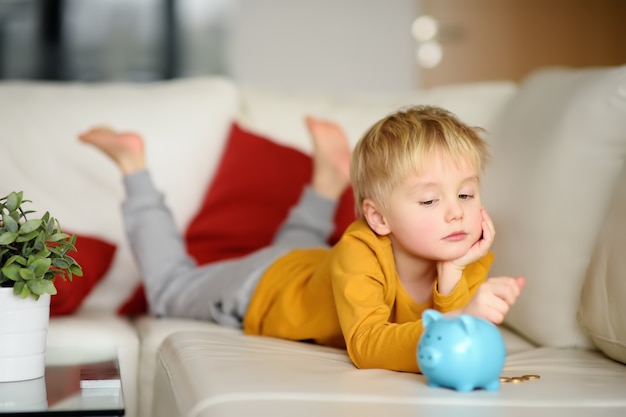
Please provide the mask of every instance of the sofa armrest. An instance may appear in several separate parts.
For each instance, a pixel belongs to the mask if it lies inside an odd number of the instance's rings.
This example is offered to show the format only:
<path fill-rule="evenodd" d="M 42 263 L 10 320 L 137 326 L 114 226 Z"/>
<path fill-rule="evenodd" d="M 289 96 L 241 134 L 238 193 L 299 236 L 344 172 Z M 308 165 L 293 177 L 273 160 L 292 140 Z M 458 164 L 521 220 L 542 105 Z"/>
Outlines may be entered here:
<path fill-rule="evenodd" d="M 581 302 L 578 314 L 579 322 L 597 347 L 612 359 L 626 364 L 626 304 L 623 299 L 626 294 L 626 165 L 624 165 L 616 188 L 616 192 L 603 228 L 597 243 L 586 274 L 581 295 Z"/>

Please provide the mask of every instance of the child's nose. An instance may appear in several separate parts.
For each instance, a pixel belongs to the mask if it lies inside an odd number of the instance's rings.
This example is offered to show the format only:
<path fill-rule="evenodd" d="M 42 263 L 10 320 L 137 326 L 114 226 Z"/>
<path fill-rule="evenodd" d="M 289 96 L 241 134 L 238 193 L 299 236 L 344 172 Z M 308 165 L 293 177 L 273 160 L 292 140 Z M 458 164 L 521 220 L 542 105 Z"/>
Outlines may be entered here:
<path fill-rule="evenodd" d="M 463 217 L 463 209 L 459 201 L 455 200 L 451 202 L 447 210 L 446 220 L 449 222 L 457 221 L 462 219 Z"/>

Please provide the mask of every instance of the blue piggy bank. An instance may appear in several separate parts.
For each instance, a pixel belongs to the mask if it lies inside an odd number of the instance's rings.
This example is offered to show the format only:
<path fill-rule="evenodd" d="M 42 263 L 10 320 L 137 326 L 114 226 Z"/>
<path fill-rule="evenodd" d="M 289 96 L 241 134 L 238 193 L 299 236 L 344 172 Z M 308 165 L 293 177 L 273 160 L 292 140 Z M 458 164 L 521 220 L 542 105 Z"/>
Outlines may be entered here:
<path fill-rule="evenodd" d="M 498 390 L 500 386 L 500 377 L 506 358 L 506 350 L 503 338 L 497 327 L 489 321 L 468 315 L 461 315 L 454 317 L 448 317 L 437 311 L 429 309 L 423 313 L 422 319 L 425 330 L 420 339 L 417 351 L 417 356 L 419 367 L 426 378 L 429 386 L 450 388 L 460 391 L 467 392 L 475 389 Z"/>

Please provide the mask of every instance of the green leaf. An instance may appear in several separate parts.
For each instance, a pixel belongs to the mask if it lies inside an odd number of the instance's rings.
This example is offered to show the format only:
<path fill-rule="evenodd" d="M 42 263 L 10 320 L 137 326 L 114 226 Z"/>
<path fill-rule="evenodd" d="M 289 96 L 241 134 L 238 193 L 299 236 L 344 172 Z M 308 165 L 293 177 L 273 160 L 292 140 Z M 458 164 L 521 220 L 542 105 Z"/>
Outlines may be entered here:
<path fill-rule="evenodd" d="M 54 280 L 58 273 L 59 275 L 60 271 L 56 271 L 53 269 L 51 269 L 47 271 L 46 272 L 42 277 L 37 277 L 37 279 L 50 280 Z"/>
<path fill-rule="evenodd" d="M 26 284 L 22 286 L 22 289 L 20 295 L 23 298 L 31 297 L 36 300 L 40 299 L 39 298 L 39 295 L 32 292 L 29 287 L 26 283 L 23 284 Z"/>
<path fill-rule="evenodd" d="M 69 268 L 71 264 L 70 263 L 67 259 L 60 258 L 56 258 L 52 260 L 52 265 L 61 269 L 67 269 Z"/>
<path fill-rule="evenodd" d="M 0 237 L 0 245 L 8 245 L 14 242 L 18 236 L 17 232 L 12 232 L 8 231 L 6 232 L 1 234 Z"/>
<path fill-rule="evenodd" d="M 83 275 L 83 271 L 79 264 L 74 264 L 70 266 L 70 270 L 72 274 L 82 277 Z"/>
<path fill-rule="evenodd" d="M 18 232 L 22 235 L 28 234 L 39 229 L 42 223 L 42 219 L 31 219 L 22 224 Z"/>
<path fill-rule="evenodd" d="M 33 248 L 39 251 L 43 250 L 46 246 L 46 233 L 42 231 L 39 234 L 33 245 Z"/>
<path fill-rule="evenodd" d="M 52 253 L 51 250 L 46 247 L 45 247 L 40 250 L 36 252 L 36 256 L 42 258 L 47 258 L 51 257 Z"/>
<path fill-rule="evenodd" d="M 71 239 L 69 240 L 63 240 L 58 242 L 61 247 L 62 247 L 64 252 L 66 253 L 70 251 L 76 251 L 76 249 L 75 245 L 72 241 Z"/>
<path fill-rule="evenodd" d="M 20 268 L 19 271 L 19 277 L 24 280 L 26 280 L 26 281 L 35 279 L 35 274 L 31 269 L 27 268 Z"/>
<path fill-rule="evenodd" d="M 6 205 L 8 210 L 10 211 L 14 211 L 21 205 L 22 199 L 22 192 L 17 193 L 15 192 L 11 192 L 6 198 Z"/>
<path fill-rule="evenodd" d="M 30 269 L 34 271 L 35 277 L 39 277 L 37 278 L 43 277 L 50 267 L 52 261 L 48 258 L 41 258 L 34 260 L 29 266 Z"/>
<path fill-rule="evenodd" d="M 27 282 L 28 289 L 30 290 L 32 294 L 39 296 L 46 293 L 50 290 L 55 292 L 49 294 L 56 294 L 56 288 L 52 285 L 47 284 L 52 284 L 51 281 L 43 280 L 33 280 Z"/>
<path fill-rule="evenodd" d="M 25 258 L 19 255 L 14 255 L 9 258 L 6 261 L 4 267 L 8 266 L 14 263 L 17 263 L 23 266 L 27 266 L 27 262 Z"/>
<path fill-rule="evenodd" d="M 65 233 L 61 232 L 59 232 L 52 234 L 48 239 L 48 241 L 52 242 L 56 242 L 64 240 L 70 237 L 69 236 L 69 235 Z"/>
<path fill-rule="evenodd" d="M 13 218 L 9 215 L 3 214 L 2 217 L 3 225 L 6 230 L 10 232 L 18 232 L 19 227 L 19 223 Z"/>
<path fill-rule="evenodd" d="M 18 296 L 21 296 L 24 287 L 26 286 L 24 281 L 19 281 L 21 282 L 16 282 L 14 285 L 14 294 Z M 27 290 L 29 289 L 27 288 L 26 288 Z M 24 298 L 26 297 L 21 297 Z"/>
<path fill-rule="evenodd" d="M 48 294 L 53 295 L 57 294 L 57 291 L 55 286 L 54 285 L 53 281 L 49 280 L 43 280 L 42 279 L 41 284 L 43 288 L 43 294 Z"/>
<path fill-rule="evenodd" d="M 26 234 L 22 234 L 22 232 L 20 229 L 20 235 L 17 237 L 16 242 L 27 242 L 34 239 L 39 235 L 39 231 L 37 230 L 31 231 L 30 233 Z"/>
<path fill-rule="evenodd" d="M 46 226 L 46 233 L 49 237 L 51 235 L 55 232 L 55 228 L 54 219 L 50 218 L 49 217 L 49 216 L 47 212 L 42 219 L 42 220 Z"/>
<path fill-rule="evenodd" d="M 6 277 L 13 281 L 18 281 L 20 280 L 19 271 L 21 269 L 19 265 L 17 264 L 11 264 L 2 268 L 2 274 Z"/>

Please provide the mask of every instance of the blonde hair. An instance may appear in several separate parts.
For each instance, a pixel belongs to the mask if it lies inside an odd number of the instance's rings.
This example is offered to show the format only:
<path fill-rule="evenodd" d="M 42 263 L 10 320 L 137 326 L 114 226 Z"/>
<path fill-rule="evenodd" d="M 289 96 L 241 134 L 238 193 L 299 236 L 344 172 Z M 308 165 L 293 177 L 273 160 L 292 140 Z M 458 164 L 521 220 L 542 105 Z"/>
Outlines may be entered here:
<path fill-rule="evenodd" d="M 480 173 L 484 170 L 489 154 L 486 143 L 479 135 L 484 129 L 471 127 L 462 122 L 451 112 L 436 106 L 416 106 L 403 109 L 387 116 L 373 125 L 358 142 L 353 152 L 350 167 L 351 179 L 357 213 L 362 217 L 362 204 L 365 199 L 372 199 L 384 212 L 388 210 L 387 201 L 394 187 L 411 175 L 420 174 L 426 162 L 438 155 L 457 164 L 468 163 Z"/>

